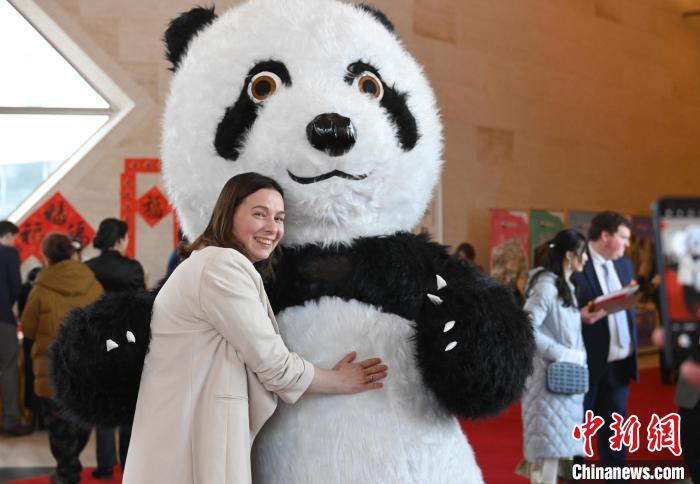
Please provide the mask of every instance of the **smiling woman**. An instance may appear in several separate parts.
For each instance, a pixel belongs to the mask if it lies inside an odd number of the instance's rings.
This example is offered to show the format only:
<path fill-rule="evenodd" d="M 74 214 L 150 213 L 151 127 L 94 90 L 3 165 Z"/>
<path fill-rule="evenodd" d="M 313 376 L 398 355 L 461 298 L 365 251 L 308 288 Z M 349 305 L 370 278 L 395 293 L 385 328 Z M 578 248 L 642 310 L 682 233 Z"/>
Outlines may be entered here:
<path fill-rule="evenodd" d="M 284 192 L 275 180 L 255 173 L 244 173 L 231 178 L 224 186 L 215 205 L 211 218 L 203 233 L 190 244 L 182 249 L 182 255 L 187 257 L 197 250 L 212 246 L 236 249 L 251 261 L 265 278 L 271 278 L 273 274 L 273 265 L 279 260 L 280 254 L 278 243 L 284 233 Z"/>
<path fill-rule="evenodd" d="M 273 179 L 254 173 L 244 173 L 229 179 L 219 196 L 205 232 L 187 248 L 188 258 L 180 264 L 160 290 L 154 302 L 151 325 L 152 337 L 143 369 L 124 479 L 124 483 L 143 482 L 251 482 L 250 446 L 257 433 L 276 408 L 277 396 L 291 405 L 305 393 L 355 393 L 383 387 L 380 381 L 387 376 L 387 367 L 374 357 L 354 364 L 355 352 L 348 354 L 330 370 L 318 368 L 287 348 L 282 340 L 257 267 L 265 277 L 272 277 L 272 260 L 284 231 L 284 203 L 282 189 Z"/>
<path fill-rule="evenodd" d="M 234 214 L 233 234 L 237 242 L 250 260 L 254 262 L 259 262 L 269 258 L 272 252 L 276 247 L 284 232 L 284 203 L 280 191 L 270 188 L 263 188 L 246 197 Z"/>

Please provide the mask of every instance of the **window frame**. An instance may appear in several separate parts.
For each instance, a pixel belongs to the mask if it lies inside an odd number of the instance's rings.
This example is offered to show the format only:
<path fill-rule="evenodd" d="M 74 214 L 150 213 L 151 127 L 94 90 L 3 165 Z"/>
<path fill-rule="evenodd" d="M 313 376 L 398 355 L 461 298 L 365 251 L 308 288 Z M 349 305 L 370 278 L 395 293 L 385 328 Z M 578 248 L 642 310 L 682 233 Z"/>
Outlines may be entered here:
<path fill-rule="evenodd" d="M 85 81 L 110 104 L 108 108 L 30 107 L 14 107 L 0 106 L 0 114 L 98 115 L 108 115 L 107 121 L 67 158 L 10 213 L 7 219 L 17 223 L 22 219 L 74 168 L 85 159 L 88 154 L 135 108 L 136 103 L 75 41 L 33 0 L 4 0 L 17 10 L 20 14 L 85 80 Z"/>

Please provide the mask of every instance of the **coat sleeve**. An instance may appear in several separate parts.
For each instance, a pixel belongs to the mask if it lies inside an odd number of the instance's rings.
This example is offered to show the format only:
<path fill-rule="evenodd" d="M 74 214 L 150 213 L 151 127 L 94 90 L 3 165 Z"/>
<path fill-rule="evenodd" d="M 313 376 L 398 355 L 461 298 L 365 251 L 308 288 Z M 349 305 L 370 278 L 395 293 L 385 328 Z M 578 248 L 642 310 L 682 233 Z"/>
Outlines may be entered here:
<path fill-rule="evenodd" d="M 33 287 L 29 294 L 26 305 L 22 314 L 21 323 L 22 321 L 22 330 L 25 337 L 31 340 L 35 340 L 38 329 L 40 310 L 40 305 L 39 288 Z"/>
<path fill-rule="evenodd" d="M 142 266 L 139 262 L 134 260 L 130 271 L 130 275 L 128 285 L 130 290 L 141 290 L 145 289 L 145 277 L 144 270 Z"/>
<path fill-rule="evenodd" d="M 561 359 L 565 353 L 566 347 L 562 345 L 546 334 L 542 330 L 542 325 L 548 314 L 553 309 L 553 305 L 557 303 L 558 292 L 555 286 L 540 278 L 532 288 L 528 297 L 525 303 L 524 309 L 530 313 L 535 337 L 536 352 L 545 359 L 555 361 Z"/>
<path fill-rule="evenodd" d="M 9 290 L 9 302 L 11 307 L 16 302 L 20 292 L 21 286 L 20 261 L 19 254 L 13 247 L 13 250 L 8 251 L 9 255 L 6 261 L 7 286 Z"/>
<path fill-rule="evenodd" d="M 201 309 L 206 319 L 240 354 L 245 365 L 253 371 L 267 390 L 275 393 L 287 403 L 294 403 L 306 390 L 314 377 L 314 366 L 295 353 L 289 351 L 279 334 L 275 332 L 273 325 L 261 300 L 259 291 L 252 274 L 238 261 L 229 254 L 223 253 L 209 260 L 203 269 L 199 297 Z"/>

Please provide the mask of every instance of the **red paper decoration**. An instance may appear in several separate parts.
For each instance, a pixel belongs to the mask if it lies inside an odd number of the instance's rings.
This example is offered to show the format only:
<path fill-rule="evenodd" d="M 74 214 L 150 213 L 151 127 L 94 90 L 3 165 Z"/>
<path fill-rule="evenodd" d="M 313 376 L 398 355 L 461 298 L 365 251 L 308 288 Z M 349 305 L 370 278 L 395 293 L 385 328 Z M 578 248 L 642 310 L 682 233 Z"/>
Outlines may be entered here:
<path fill-rule="evenodd" d="M 173 216 L 173 247 L 179 243 L 178 230 L 179 226 L 173 209 L 167 199 L 157 187 L 153 187 L 139 198 L 136 198 L 136 178 L 138 173 L 160 173 L 160 160 L 156 158 L 131 158 L 125 160 L 124 171 L 121 176 L 120 211 L 120 217 L 129 225 L 129 245 L 126 254 L 133 259 L 135 253 L 136 223 L 136 213 L 140 214 L 151 227 L 155 225 L 172 212 Z"/>
<path fill-rule="evenodd" d="M 79 238 L 83 247 L 91 242 L 95 233 L 93 229 L 63 196 L 61 193 L 56 193 L 42 206 L 20 224 L 19 231 L 15 244 L 20 253 L 21 261 L 25 260 L 32 255 L 41 261 L 41 243 L 46 234 L 56 232 L 67 234 L 71 237 Z"/>
<path fill-rule="evenodd" d="M 150 226 L 154 226 L 163 218 L 171 212 L 172 208 L 166 198 L 157 187 L 153 187 L 138 200 L 138 210 L 141 215 Z"/>

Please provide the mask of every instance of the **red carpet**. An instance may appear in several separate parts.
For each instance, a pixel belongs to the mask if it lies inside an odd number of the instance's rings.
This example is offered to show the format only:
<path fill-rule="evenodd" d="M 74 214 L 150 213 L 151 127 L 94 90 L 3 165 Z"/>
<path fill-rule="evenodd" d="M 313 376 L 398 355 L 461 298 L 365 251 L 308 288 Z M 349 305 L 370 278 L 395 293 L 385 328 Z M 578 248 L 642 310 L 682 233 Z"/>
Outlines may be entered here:
<path fill-rule="evenodd" d="M 91 474 L 94 468 L 84 468 L 81 474 L 81 484 L 117 484 L 121 483 L 122 477 L 120 466 L 115 466 L 113 478 L 110 480 L 99 480 L 92 477 Z M 47 476 L 42 476 L 33 478 L 7 482 L 6 484 L 47 484 L 49 481 Z"/>
<path fill-rule="evenodd" d="M 463 421 L 462 426 L 472 445 L 486 482 L 492 484 L 526 483 L 527 480 L 517 475 L 513 471 L 522 457 L 522 429 L 520 404 L 512 406 L 496 418 L 477 421 Z M 646 428 L 653 412 L 662 417 L 669 413 L 677 411 L 673 403 L 675 395 L 675 386 L 661 386 L 659 371 L 656 367 L 641 371 L 640 384 L 631 386 L 628 415 L 636 414 L 641 421 L 640 435 L 640 449 L 630 456 L 630 460 L 679 460 L 667 450 L 659 453 L 650 453 L 646 448 Z"/>
<path fill-rule="evenodd" d="M 512 472 L 522 457 L 522 431 L 520 405 L 515 404 L 496 418 L 486 420 L 462 422 L 462 427 L 467 434 L 475 452 L 477 460 L 483 472 L 485 481 L 490 484 L 527 483 L 525 479 Z M 636 414 L 641 421 L 640 438 L 640 449 L 631 456 L 631 460 L 668 460 L 677 459 L 668 451 L 652 454 L 646 450 L 646 427 L 652 413 L 656 413 L 661 417 L 676 410 L 673 401 L 676 387 L 660 385 L 659 370 L 655 368 L 641 371 L 640 385 L 632 385 L 629 404 L 629 414 Z M 121 483 L 121 474 L 117 465 L 115 467 L 115 475 L 112 481 L 96 480 L 91 477 L 92 468 L 83 470 L 81 483 L 90 484 Z M 49 480 L 45 477 L 14 481 L 13 484 L 46 484 Z"/>

